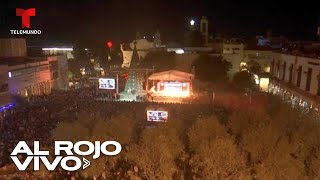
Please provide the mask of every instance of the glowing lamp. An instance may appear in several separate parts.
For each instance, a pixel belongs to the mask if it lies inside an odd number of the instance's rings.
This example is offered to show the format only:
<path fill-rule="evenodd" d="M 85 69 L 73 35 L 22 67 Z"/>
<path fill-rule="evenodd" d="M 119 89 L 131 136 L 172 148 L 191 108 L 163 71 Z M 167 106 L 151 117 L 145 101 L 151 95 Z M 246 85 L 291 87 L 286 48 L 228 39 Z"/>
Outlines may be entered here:
<path fill-rule="evenodd" d="M 108 41 L 106 44 L 108 48 L 111 48 L 112 46 L 113 45 L 111 41 Z"/>

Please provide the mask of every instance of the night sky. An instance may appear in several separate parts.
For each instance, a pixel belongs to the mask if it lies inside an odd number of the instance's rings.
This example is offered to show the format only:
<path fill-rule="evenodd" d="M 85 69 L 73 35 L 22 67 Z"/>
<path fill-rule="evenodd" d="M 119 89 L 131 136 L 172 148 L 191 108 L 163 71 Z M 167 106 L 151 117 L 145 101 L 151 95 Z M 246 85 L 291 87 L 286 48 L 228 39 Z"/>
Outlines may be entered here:
<path fill-rule="evenodd" d="M 42 30 L 42 36 L 28 36 L 29 39 L 46 41 L 47 42 L 65 42 L 107 40 L 111 40 L 115 42 L 123 42 L 133 40 L 137 31 L 146 36 L 151 36 L 157 26 L 160 30 L 163 41 L 168 42 L 181 41 L 183 35 L 187 28 L 188 22 L 191 17 L 199 18 L 203 15 L 207 16 L 210 21 L 210 30 L 213 35 L 219 34 L 228 35 L 250 37 L 257 35 L 264 35 L 267 28 L 271 28 L 274 35 L 283 35 L 287 37 L 291 40 L 315 40 L 316 28 L 320 22 L 320 1 L 295 1 L 283 2 L 268 0 L 270 1 L 258 1 L 204 0 L 186 0 L 182 1 L 174 0 L 65 0 L 6 0 L 1 2 L 0 23 L 0 37 L 7 37 L 10 33 L 9 29 L 21 29 L 21 17 L 15 17 L 15 8 L 36 8 L 36 16 L 31 18 L 31 29 L 38 29 Z"/>

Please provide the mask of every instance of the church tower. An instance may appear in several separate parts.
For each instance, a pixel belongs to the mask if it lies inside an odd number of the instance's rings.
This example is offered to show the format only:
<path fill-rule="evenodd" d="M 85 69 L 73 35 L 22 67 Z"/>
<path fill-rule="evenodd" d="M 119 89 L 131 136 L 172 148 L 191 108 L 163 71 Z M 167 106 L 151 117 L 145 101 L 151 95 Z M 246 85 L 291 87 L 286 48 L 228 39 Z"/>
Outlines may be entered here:
<path fill-rule="evenodd" d="M 208 19 L 204 16 L 203 15 L 200 21 L 200 31 L 204 38 L 206 46 L 208 43 L 209 35 L 209 31 L 208 27 L 209 23 Z"/>
<path fill-rule="evenodd" d="M 154 47 L 156 48 L 160 48 L 161 46 L 161 36 L 159 30 L 160 29 L 157 29 L 155 34 L 154 37 Z"/>

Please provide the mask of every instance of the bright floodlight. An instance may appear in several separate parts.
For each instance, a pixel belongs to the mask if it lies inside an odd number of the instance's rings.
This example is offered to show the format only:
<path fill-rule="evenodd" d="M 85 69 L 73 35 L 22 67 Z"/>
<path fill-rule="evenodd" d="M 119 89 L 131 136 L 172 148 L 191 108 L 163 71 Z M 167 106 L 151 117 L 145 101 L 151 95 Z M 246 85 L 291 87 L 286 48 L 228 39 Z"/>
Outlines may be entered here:
<path fill-rule="evenodd" d="M 53 47 L 55 48 L 42 48 L 43 51 L 48 51 L 52 50 L 61 51 L 73 51 L 73 48 L 59 48 Z"/>
<path fill-rule="evenodd" d="M 176 49 L 176 54 L 184 54 L 184 50 L 182 49 L 178 49 L 177 51 Z"/>
<path fill-rule="evenodd" d="M 195 21 L 193 19 L 190 21 L 190 25 L 193 26 L 195 25 Z"/>
<path fill-rule="evenodd" d="M 255 73 L 254 76 L 255 82 L 258 86 L 260 82 L 259 78 Z"/>

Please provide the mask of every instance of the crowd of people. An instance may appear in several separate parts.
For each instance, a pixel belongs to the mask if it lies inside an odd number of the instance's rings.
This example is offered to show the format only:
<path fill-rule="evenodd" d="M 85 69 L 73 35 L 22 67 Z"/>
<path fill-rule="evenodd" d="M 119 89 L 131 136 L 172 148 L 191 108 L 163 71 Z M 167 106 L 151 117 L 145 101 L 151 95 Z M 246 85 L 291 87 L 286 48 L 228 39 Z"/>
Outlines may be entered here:
<path fill-rule="evenodd" d="M 80 113 L 85 113 L 92 115 L 99 113 L 108 118 L 126 113 L 130 114 L 136 119 L 142 122 L 146 121 L 147 115 L 146 111 L 149 109 L 157 110 L 158 108 L 168 110 L 170 119 L 168 120 L 184 116 L 194 118 L 198 116 L 219 112 L 224 113 L 223 109 L 215 108 L 207 104 L 184 103 L 184 104 L 165 103 L 141 102 L 124 102 L 118 101 L 110 96 L 104 94 L 100 91 L 94 88 L 88 88 L 66 91 L 54 91 L 49 95 L 31 97 L 18 103 L 4 119 L 0 128 L 0 167 L 10 164 L 10 154 L 18 142 L 19 141 L 26 141 L 31 144 L 35 140 L 40 141 L 42 145 L 49 146 L 52 144 L 50 131 L 56 127 L 57 123 L 64 121 L 76 121 L 79 117 Z M 100 98 L 108 99 L 108 101 L 96 101 Z"/>

